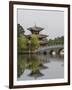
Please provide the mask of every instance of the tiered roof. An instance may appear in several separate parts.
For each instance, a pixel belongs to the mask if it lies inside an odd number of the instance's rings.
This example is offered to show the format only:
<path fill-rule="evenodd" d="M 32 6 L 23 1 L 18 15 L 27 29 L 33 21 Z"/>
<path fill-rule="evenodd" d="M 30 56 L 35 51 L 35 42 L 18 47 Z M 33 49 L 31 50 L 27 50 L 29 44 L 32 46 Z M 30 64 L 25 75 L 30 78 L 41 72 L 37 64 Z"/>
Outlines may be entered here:
<path fill-rule="evenodd" d="M 48 35 L 40 34 L 39 33 L 39 37 L 38 35 L 39 39 L 46 38 L 47 36 Z"/>
<path fill-rule="evenodd" d="M 36 26 L 35 24 L 33 27 L 26 28 L 29 30 L 32 32 L 32 31 L 39 32 L 43 30 L 44 28 Z"/>
<path fill-rule="evenodd" d="M 36 26 L 35 24 L 33 27 L 26 28 L 31 31 L 32 34 L 37 34 L 37 35 L 40 40 L 40 44 L 43 45 L 47 44 L 48 42 L 46 38 L 47 37 L 49 36 L 43 34 L 39 34 L 40 30 L 41 32 L 44 28 Z M 30 39 L 32 35 L 26 35 L 26 37 L 28 37 Z M 36 33 L 37 31 L 38 33 Z"/>

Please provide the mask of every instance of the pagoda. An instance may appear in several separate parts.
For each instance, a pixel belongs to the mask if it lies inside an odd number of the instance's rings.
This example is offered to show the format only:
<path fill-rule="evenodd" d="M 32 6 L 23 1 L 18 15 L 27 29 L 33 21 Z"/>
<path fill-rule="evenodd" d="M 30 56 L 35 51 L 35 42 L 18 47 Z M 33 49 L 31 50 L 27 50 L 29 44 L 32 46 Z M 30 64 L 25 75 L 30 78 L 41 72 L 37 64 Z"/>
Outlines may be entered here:
<path fill-rule="evenodd" d="M 27 28 L 27 31 L 28 29 L 32 34 L 31 35 L 26 35 L 30 40 L 31 36 L 33 34 L 37 35 L 37 37 L 38 37 L 40 42 L 40 46 L 46 46 L 48 43 L 48 41 L 46 37 L 49 37 L 47 35 L 41 34 L 40 33 L 44 28 L 36 26 L 36 24 L 32 27 Z"/>

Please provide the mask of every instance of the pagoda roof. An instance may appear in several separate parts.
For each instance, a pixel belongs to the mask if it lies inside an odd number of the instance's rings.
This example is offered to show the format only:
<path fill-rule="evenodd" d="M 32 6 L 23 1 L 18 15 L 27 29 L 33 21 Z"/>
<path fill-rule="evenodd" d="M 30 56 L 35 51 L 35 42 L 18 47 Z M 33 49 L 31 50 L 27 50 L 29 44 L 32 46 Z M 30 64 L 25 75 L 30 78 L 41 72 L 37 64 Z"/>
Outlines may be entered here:
<path fill-rule="evenodd" d="M 47 44 L 48 42 L 48 40 L 46 39 L 42 40 L 41 39 L 40 44 Z"/>
<path fill-rule="evenodd" d="M 39 33 L 39 38 L 44 38 L 48 37 L 48 35 L 40 34 Z"/>
<path fill-rule="evenodd" d="M 48 37 L 48 35 L 40 34 L 38 36 L 39 38 L 43 38 Z M 24 35 L 27 37 L 31 37 L 32 34 L 28 35 Z"/>
<path fill-rule="evenodd" d="M 24 35 L 29 38 L 32 36 L 30 35 Z"/>
<path fill-rule="evenodd" d="M 35 24 L 33 27 L 26 28 L 29 29 L 27 30 L 39 32 L 40 31 L 44 29 L 44 28 L 36 26 Z"/>

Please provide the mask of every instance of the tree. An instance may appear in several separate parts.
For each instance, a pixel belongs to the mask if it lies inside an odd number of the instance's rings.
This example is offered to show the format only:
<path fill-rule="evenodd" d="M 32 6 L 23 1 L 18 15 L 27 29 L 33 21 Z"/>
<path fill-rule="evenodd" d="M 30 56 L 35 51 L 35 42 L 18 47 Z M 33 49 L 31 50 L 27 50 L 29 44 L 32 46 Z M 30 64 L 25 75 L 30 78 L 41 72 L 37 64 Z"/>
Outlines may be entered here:
<path fill-rule="evenodd" d="M 49 46 L 54 45 L 59 45 L 59 44 L 63 45 L 64 43 L 64 36 L 60 36 L 62 37 L 57 37 L 54 39 L 49 39 L 48 44 Z"/>
<path fill-rule="evenodd" d="M 37 36 L 38 35 L 33 34 L 31 38 L 31 49 L 34 50 L 38 48 L 39 48 L 40 44 L 39 40 Z"/>
<path fill-rule="evenodd" d="M 24 28 L 19 24 L 17 24 L 17 36 L 19 37 L 21 34 L 24 35 Z"/>
<path fill-rule="evenodd" d="M 24 31 L 25 32 L 23 27 L 19 24 L 17 24 L 17 39 L 18 43 L 17 41 L 18 51 L 21 51 L 27 48 L 27 44 L 28 40 L 27 39 L 24 35 Z"/>
<path fill-rule="evenodd" d="M 21 49 L 26 49 L 27 48 L 27 44 L 28 40 L 27 39 L 24 35 L 20 35 L 18 38 L 18 47 L 19 51 Z"/>

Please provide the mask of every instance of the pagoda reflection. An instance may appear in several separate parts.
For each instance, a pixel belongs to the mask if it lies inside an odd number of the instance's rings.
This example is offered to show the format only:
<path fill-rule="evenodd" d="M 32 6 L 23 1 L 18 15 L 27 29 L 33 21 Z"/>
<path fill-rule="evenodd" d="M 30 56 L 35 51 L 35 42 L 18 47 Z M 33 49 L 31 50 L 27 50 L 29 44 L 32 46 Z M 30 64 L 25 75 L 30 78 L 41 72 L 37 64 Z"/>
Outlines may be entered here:
<path fill-rule="evenodd" d="M 46 60 L 45 61 L 46 57 L 45 59 L 40 56 L 40 55 L 35 54 L 31 54 L 27 55 L 29 54 L 25 55 L 26 54 L 22 55 L 18 55 L 18 60 L 19 58 L 18 63 L 18 69 L 17 76 L 19 77 L 24 73 L 25 69 L 27 69 L 31 71 L 30 74 L 27 75 L 31 77 L 37 78 L 44 75 L 45 74 L 41 73 L 41 70 L 46 69 L 49 67 L 44 65 L 44 64 L 50 61 L 48 59 Z M 40 59 L 40 57 L 41 57 L 41 58 Z"/>

